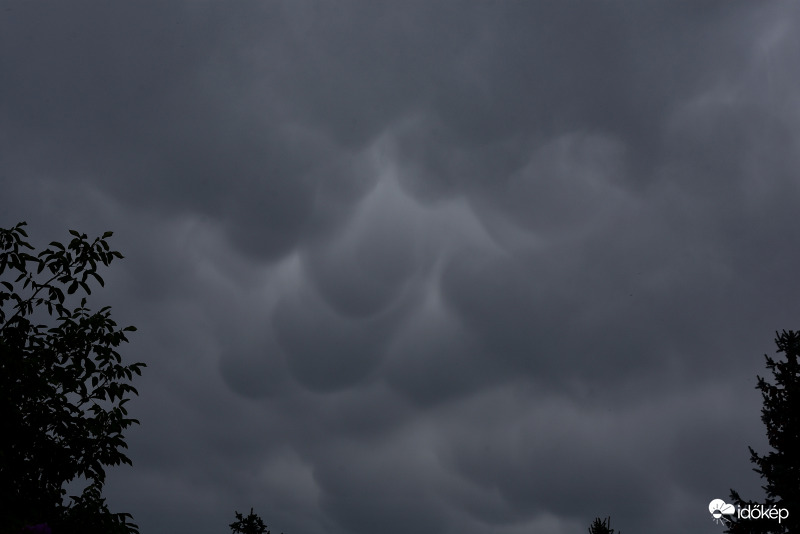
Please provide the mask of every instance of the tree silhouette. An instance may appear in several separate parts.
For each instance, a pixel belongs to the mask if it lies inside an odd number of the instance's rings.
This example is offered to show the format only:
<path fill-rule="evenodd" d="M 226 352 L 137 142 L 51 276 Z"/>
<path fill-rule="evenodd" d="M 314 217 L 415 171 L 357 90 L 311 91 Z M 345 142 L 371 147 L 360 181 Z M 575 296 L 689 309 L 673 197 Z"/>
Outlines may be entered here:
<path fill-rule="evenodd" d="M 738 508 L 762 504 L 766 507 L 786 508 L 790 516 L 779 523 L 776 519 L 738 519 L 734 515 L 726 532 L 735 534 L 754 533 L 800 533 L 800 365 L 798 361 L 800 354 L 800 332 L 782 330 L 781 334 L 776 333 L 777 353 L 785 353 L 786 361 L 776 361 L 765 354 L 766 366 L 774 375 L 774 385 L 758 375 L 756 388 L 761 391 L 763 400 L 762 420 L 767 429 L 768 442 L 773 450 L 765 455 L 759 455 L 750 446 L 751 462 L 756 466 L 753 470 L 768 481 L 763 487 L 766 493 L 764 502 L 744 501 L 736 491 L 731 488 L 731 499 Z"/>
<path fill-rule="evenodd" d="M 68 308 L 81 293 L 92 294 L 88 281 L 105 285 L 97 270 L 99 264 L 106 266 L 123 255 L 110 249 L 106 240 L 113 234 L 109 231 L 89 243 L 87 236 L 70 229 L 73 238 L 67 245 L 52 241 L 48 248 L 34 255 L 22 222 L 10 229 L 0 229 L 0 412 L 4 433 L 0 446 L 0 533 L 18 533 L 25 525 L 45 533 L 50 526 L 58 534 L 118 534 L 139 533 L 136 525 L 127 521 L 131 514 L 109 512 L 102 495 L 106 467 L 132 462 L 120 449 L 127 447 L 121 432 L 138 421 L 127 417 L 127 394 L 139 394 L 128 382 L 134 373 L 140 376 L 143 363 L 124 365 L 116 349 L 134 327 L 117 328 L 107 306 L 93 313 L 86 306 L 85 296 L 73 310 Z M 81 477 L 89 484 L 65 506 L 65 484 Z M 50 326 L 36 323 L 50 319 Z"/>
<path fill-rule="evenodd" d="M 610 516 L 603 520 L 602 521 L 599 517 L 594 520 L 592 524 L 588 530 L 590 534 L 613 534 L 616 532 L 611 528 L 610 521 Z"/>
<path fill-rule="evenodd" d="M 253 512 L 253 508 L 251 506 L 251 513 L 245 518 L 243 518 L 243 514 L 235 511 L 235 514 L 237 521 L 229 525 L 231 529 L 232 533 L 243 534 L 270 534 L 270 532 L 259 516 Z"/>

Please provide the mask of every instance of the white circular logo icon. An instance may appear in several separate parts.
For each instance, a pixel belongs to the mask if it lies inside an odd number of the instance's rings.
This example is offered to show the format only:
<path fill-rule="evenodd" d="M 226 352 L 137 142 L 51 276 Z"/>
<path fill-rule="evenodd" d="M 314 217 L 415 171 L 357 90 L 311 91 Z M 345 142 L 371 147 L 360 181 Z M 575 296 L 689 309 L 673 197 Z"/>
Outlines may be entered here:
<path fill-rule="evenodd" d="M 735 513 L 735 505 L 725 503 L 722 499 L 714 499 L 709 504 L 708 508 L 715 522 L 719 523 L 729 521 L 723 516 L 727 515 L 731 515 Z"/>

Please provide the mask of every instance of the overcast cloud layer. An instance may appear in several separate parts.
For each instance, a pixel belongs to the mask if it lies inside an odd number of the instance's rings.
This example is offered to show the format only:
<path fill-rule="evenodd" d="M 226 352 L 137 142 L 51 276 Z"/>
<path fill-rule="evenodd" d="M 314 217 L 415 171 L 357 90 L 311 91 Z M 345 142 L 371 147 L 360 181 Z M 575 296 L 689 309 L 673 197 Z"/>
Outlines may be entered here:
<path fill-rule="evenodd" d="M 148 365 L 130 410 L 142 423 L 127 434 L 133 466 L 112 471 L 107 489 L 111 510 L 131 512 L 145 534 L 227 532 L 235 510 L 254 508 L 276 534 L 562 534 L 585 532 L 593 517 L 611 515 L 614 527 L 628 534 L 716 533 L 706 505 L 735 487 L 749 498 L 763 497 L 746 446 L 766 451 L 756 380 L 777 330 L 800 328 L 797 292 L 800 119 L 800 7 L 788 1 L 624 2 L 310 2 L 1 2 L 0 24 L 0 227 L 26 220 L 35 244 L 66 238 L 68 227 L 92 234 L 113 229 L 112 244 L 127 256 L 105 273 L 106 289 L 92 294 L 94 307 L 112 304 L 118 322 L 139 327 L 124 355 Z"/>

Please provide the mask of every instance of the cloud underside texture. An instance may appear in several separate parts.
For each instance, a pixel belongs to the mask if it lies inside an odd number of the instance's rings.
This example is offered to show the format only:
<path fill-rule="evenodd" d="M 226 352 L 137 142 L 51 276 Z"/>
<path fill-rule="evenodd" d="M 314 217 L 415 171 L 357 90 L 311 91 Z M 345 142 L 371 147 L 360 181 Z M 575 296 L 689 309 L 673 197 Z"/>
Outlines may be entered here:
<path fill-rule="evenodd" d="M 691 515 L 732 487 L 757 488 L 745 445 L 763 445 L 754 380 L 776 329 L 793 327 L 799 307 L 791 291 L 797 253 L 793 248 L 798 188 L 797 8 L 789 4 L 719 2 L 697 5 L 658 3 L 279 3 L 177 3 L 12 5 L 0 25 L 4 79 L 0 84 L 4 227 L 26 218 L 47 242 L 72 226 L 88 232 L 112 229 L 126 259 L 105 278 L 119 317 L 140 327 L 127 354 L 149 365 L 133 410 L 142 423 L 129 440 L 135 468 L 117 472 L 109 487 L 120 508 L 133 512 L 144 531 L 161 532 L 187 524 L 197 533 L 217 531 L 232 520 L 231 510 L 253 506 L 274 530 L 297 534 L 581 532 L 594 516 L 612 514 L 622 531 L 691 532 L 709 518 Z"/>

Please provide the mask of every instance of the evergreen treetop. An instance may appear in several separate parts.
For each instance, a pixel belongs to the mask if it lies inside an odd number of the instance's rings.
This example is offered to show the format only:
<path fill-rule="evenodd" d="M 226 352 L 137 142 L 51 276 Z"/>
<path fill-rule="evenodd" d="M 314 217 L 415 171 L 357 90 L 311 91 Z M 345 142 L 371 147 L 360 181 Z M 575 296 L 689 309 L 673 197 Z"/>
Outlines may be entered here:
<path fill-rule="evenodd" d="M 785 354 L 785 360 L 777 361 L 765 354 L 766 366 L 774 375 L 774 384 L 758 375 L 756 388 L 762 392 L 763 405 L 761 418 L 766 427 L 769 445 L 773 450 L 763 455 L 758 454 L 752 447 L 748 447 L 755 472 L 767 481 L 763 487 L 766 497 L 762 502 L 744 501 L 735 490 L 731 490 L 731 500 L 738 508 L 762 504 L 766 507 L 786 508 L 789 512 L 789 517 L 779 523 L 772 519 L 732 520 L 726 532 L 735 534 L 754 533 L 782 534 L 800 532 L 800 361 L 800 332 L 783 330 L 780 334 L 776 333 L 777 353 Z"/>

